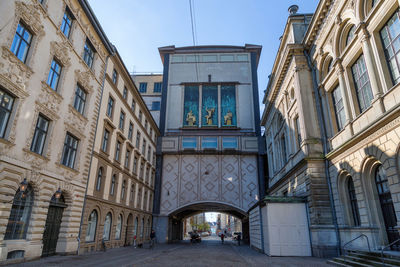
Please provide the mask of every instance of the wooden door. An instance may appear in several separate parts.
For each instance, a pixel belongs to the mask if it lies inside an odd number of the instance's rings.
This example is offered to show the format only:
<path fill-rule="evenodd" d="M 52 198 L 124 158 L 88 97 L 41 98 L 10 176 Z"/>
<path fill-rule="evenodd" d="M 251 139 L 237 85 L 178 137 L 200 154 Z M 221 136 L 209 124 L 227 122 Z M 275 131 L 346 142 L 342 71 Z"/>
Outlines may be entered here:
<path fill-rule="evenodd" d="M 63 199 L 60 198 L 58 201 L 52 199 L 49 208 L 45 226 L 45 230 L 43 236 L 43 245 L 42 256 L 44 257 L 53 255 L 56 253 L 56 249 L 58 238 L 62 217 L 65 206 Z"/>

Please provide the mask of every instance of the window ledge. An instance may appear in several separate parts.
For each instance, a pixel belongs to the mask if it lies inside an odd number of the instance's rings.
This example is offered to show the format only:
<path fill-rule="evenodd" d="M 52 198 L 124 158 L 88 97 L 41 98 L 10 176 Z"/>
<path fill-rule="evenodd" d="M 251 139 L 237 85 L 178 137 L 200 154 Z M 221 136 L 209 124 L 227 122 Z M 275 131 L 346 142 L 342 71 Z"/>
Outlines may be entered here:
<path fill-rule="evenodd" d="M 48 82 L 42 81 L 42 87 L 43 91 L 49 94 L 50 94 L 55 97 L 55 98 L 58 102 L 59 105 L 62 102 L 63 98 L 59 92 L 55 90 L 52 89 L 47 83 Z"/>
<path fill-rule="evenodd" d="M 65 169 L 74 173 L 75 174 L 79 174 L 79 170 L 74 169 L 64 165 L 60 163 L 56 163 L 57 166 L 60 167 L 64 168 Z"/>
<path fill-rule="evenodd" d="M 6 139 L 2 138 L 0 138 L 0 144 L 3 144 L 7 146 L 11 147 L 15 145 L 15 143 L 13 143 Z"/>
<path fill-rule="evenodd" d="M 23 151 L 40 159 L 44 161 L 49 162 L 50 160 L 50 159 L 44 156 L 30 150 L 31 149 L 23 148 Z"/>
<path fill-rule="evenodd" d="M 88 121 L 88 119 L 82 114 L 76 110 L 73 106 L 69 104 L 69 111 L 73 113 L 74 115 L 80 119 L 80 121 L 86 125 Z"/>

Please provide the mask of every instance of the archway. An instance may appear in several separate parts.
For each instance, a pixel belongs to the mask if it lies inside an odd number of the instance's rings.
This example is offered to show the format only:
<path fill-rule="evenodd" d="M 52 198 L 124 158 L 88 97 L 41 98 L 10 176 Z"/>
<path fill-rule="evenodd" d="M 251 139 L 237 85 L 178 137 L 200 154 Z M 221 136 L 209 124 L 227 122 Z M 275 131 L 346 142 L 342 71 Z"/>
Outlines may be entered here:
<path fill-rule="evenodd" d="M 214 212 L 231 215 L 235 217 L 241 221 L 241 226 L 242 237 L 245 243 L 249 241 L 249 226 L 247 213 L 241 210 L 229 205 L 219 203 L 209 202 L 202 203 L 198 203 L 189 205 L 181 208 L 171 213 L 168 217 L 168 238 L 169 242 L 174 242 L 179 241 L 184 239 L 184 233 L 185 229 L 184 224 L 185 219 L 189 217 L 200 213 L 209 212 Z"/>
<path fill-rule="evenodd" d="M 133 236 L 133 215 L 130 213 L 127 219 L 125 234 L 125 240 L 124 245 L 127 246 L 131 245 L 132 244 Z"/>

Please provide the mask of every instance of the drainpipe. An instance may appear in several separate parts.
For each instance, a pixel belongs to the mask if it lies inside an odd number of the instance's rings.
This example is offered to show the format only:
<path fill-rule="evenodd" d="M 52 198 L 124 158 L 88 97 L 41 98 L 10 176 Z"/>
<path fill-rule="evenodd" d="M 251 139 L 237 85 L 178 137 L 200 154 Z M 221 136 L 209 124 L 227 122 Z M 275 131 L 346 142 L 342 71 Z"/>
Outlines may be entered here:
<path fill-rule="evenodd" d="M 88 172 L 88 175 L 86 185 L 85 193 L 82 210 L 81 214 L 81 218 L 78 236 L 77 239 L 78 239 L 78 243 L 77 254 L 79 255 L 80 244 L 81 244 L 80 238 L 82 230 L 83 218 L 86 203 L 86 199 L 88 187 L 88 183 L 89 181 L 91 168 L 95 143 L 98 125 L 100 114 L 102 98 L 103 98 L 103 94 L 105 82 L 106 74 L 108 63 L 110 56 L 114 56 L 115 54 L 115 49 L 113 46 L 113 51 L 111 55 L 107 55 L 106 59 L 104 75 L 103 76 L 101 90 L 101 94 L 99 104 L 98 112 L 96 121 L 96 125 L 94 133 L 94 138 L 91 150 L 91 154 Z"/>
<path fill-rule="evenodd" d="M 310 56 L 306 50 L 304 50 L 304 54 L 307 60 L 308 67 L 312 70 L 312 76 L 313 88 L 315 97 L 318 119 L 320 126 L 320 132 L 322 140 L 324 157 L 325 169 L 325 174 L 327 179 L 329 194 L 331 210 L 332 212 L 333 222 L 336 234 L 337 242 L 336 251 L 337 249 L 337 255 L 341 255 L 341 242 L 335 207 L 333 194 L 330 176 L 329 171 L 329 163 L 325 156 L 328 152 L 328 142 L 323 114 L 321 99 L 319 92 L 318 85 L 316 77 L 316 72 L 315 67 L 312 63 Z"/>

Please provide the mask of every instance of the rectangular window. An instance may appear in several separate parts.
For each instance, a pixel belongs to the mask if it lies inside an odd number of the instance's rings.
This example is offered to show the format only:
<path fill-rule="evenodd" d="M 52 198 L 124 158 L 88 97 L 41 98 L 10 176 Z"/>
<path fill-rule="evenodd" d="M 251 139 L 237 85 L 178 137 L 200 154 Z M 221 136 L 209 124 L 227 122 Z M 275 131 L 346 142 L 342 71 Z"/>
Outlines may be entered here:
<path fill-rule="evenodd" d="M 152 103 L 151 110 L 156 111 L 160 110 L 160 101 L 153 101 Z"/>
<path fill-rule="evenodd" d="M 389 20 L 381 30 L 380 33 L 384 48 L 386 57 L 389 67 L 391 74 L 392 79 L 394 84 L 397 84 L 400 80 L 400 74 L 399 70 L 400 64 L 400 47 L 399 42 L 400 30 L 400 26 L 399 11 L 396 11 L 395 13 Z"/>
<path fill-rule="evenodd" d="M 4 138 L 7 127 L 12 110 L 13 109 L 14 97 L 4 91 L 0 88 L 0 138 Z"/>
<path fill-rule="evenodd" d="M 123 93 L 123 97 L 126 101 L 127 97 L 127 92 L 128 94 L 127 89 L 124 85 Z"/>
<path fill-rule="evenodd" d="M 353 78 L 355 83 L 355 87 L 358 101 L 360 110 L 362 112 L 366 110 L 371 104 L 373 97 L 373 95 L 368 74 L 365 64 L 364 57 L 362 54 L 359 58 L 351 68 L 352 70 Z"/>
<path fill-rule="evenodd" d="M 218 87 L 215 85 L 204 85 L 202 89 L 202 125 L 205 126 L 218 126 Z"/>
<path fill-rule="evenodd" d="M 282 135 L 280 140 L 280 144 L 282 155 L 282 159 L 283 163 L 286 163 L 287 161 L 287 155 L 286 144 L 285 135 Z"/>
<path fill-rule="evenodd" d="M 62 164 L 70 168 L 74 168 L 74 166 L 76 155 L 78 144 L 78 139 L 73 136 L 69 133 L 66 134 L 66 136 L 63 151 L 61 163 Z"/>
<path fill-rule="evenodd" d="M 116 146 L 115 155 L 115 159 L 116 161 L 120 161 L 120 156 L 121 146 L 121 142 L 119 141 L 117 141 Z"/>
<path fill-rule="evenodd" d="M 135 112 L 135 102 L 132 98 L 131 108 L 132 112 Z"/>
<path fill-rule="evenodd" d="M 77 111 L 83 115 L 84 111 L 85 104 L 86 100 L 86 93 L 78 84 L 76 90 L 75 94 L 74 107 Z"/>
<path fill-rule="evenodd" d="M 134 157 L 133 172 L 135 174 L 137 174 L 137 170 L 138 158 L 136 157 Z"/>
<path fill-rule="evenodd" d="M 198 126 L 199 112 L 199 87 L 197 86 L 185 86 L 184 99 L 184 119 L 183 117 L 184 126 Z"/>
<path fill-rule="evenodd" d="M 48 130 L 49 122 L 49 120 L 42 115 L 40 114 L 38 118 L 34 134 L 33 139 L 31 146 L 31 151 L 36 153 L 42 155 Z"/>
<path fill-rule="evenodd" d="M 18 59 L 25 63 L 32 39 L 32 35 L 29 30 L 26 29 L 25 25 L 24 25 L 20 22 L 18 25 L 11 47 L 11 51 L 15 54 Z"/>
<path fill-rule="evenodd" d="M 296 117 L 294 121 L 296 133 L 297 139 L 297 148 L 299 149 L 301 145 L 302 140 L 301 135 L 299 121 L 299 117 Z"/>
<path fill-rule="evenodd" d="M 139 149 L 140 145 L 140 141 L 141 135 L 139 131 L 137 131 L 136 142 L 136 148 Z"/>
<path fill-rule="evenodd" d="M 67 7 L 64 14 L 61 26 L 61 30 L 68 39 L 69 37 L 72 25 L 73 17 L 71 12 L 68 7 Z"/>
<path fill-rule="evenodd" d="M 126 152 L 125 163 L 124 165 L 127 169 L 129 167 L 130 155 L 130 150 L 127 149 Z"/>
<path fill-rule="evenodd" d="M 147 133 L 148 127 L 148 122 L 146 118 L 145 121 L 144 127 Z"/>
<path fill-rule="evenodd" d="M 161 92 L 162 84 L 162 82 L 157 82 L 155 83 L 154 84 L 154 93 L 158 93 Z"/>
<path fill-rule="evenodd" d="M 194 137 L 183 137 L 182 141 L 182 145 L 183 149 L 196 149 L 197 145 L 197 139 Z"/>
<path fill-rule="evenodd" d="M 108 100 L 107 111 L 106 115 L 111 118 L 112 117 L 113 109 L 114 99 L 110 96 Z"/>
<path fill-rule="evenodd" d="M 119 127 L 122 131 L 124 128 L 124 126 L 125 114 L 122 110 L 120 114 Z"/>
<path fill-rule="evenodd" d="M 115 85 L 117 83 L 117 79 L 118 75 L 117 71 L 114 69 L 113 70 L 112 77 L 112 81 Z"/>
<path fill-rule="evenodd" d="M 47 81 L 47 84 L 55 91 L 57 91 L 57 88 L 59 80 L 61 73 L 61 65 L 54 59 L 53 59 L 49 73 Z"/>
<path fill-rule="evenodd" d="M 332 91 L 332 97 L 334 108 L 337 124 L 338 129 L 339 131 L 343 129 L 346 119 L 343 101 L 341 93 L 339 86 Z"/>
<path fill-rule="evenodd" d="M 142 149 L 142 153 L 144 157 L 145 154 L 146 144 L 146 140 L 143 140 Z"/>
<path fill-rule="evenodd" d="M 142 122 L 142 118 L 143 114 L 141 110 L 139 110 L 139 117 L 138 117 L 140 122 Z"/>
<path fill-rule="evenodd" d="M 142 93 L 146 93 L 147 91 L 147 83 L 140 83 L 139 86 L 139 92 Z"/>
<path fill-rule="evenodd" d="M 236 126 L 237 121 L 236 118 L 236 99 L 235 86 L 233 85 L 222 85 L 221 88 L 221 121 L 223 126 Z"/>
<path fill-rule="evenodd" d="M 131 121 L 129 124 L 128 135 L 128 139 L 132 141 L 133 131 L 133 124 Z"/>
<path fill-rule="evenodd" d="M 237 149 L 238 147 L 238 141 L 236 137 L 223 137 L 222 139 L 222 143 L 223 149 Z"/>
<path fill-rule="evenodd" d="M 87 38 L 84 48 L 84 54 L 83 58 L 85 62 L 89 67 L 90 68 L 92 68 L 94 57 L 94 56 L 95 51 L 92 45 L 88 39 Z"/>
<path fill-rule="evenodd" d="M 217 137 L 203 137 L 202 140 L 202 149 L 217 149 L 218 144 L 217 139 Z"/>
<path fill-rule="evenodd" d="M 151 152 L 151 148 L 152 147 L 148 146 L 147 156 L 147 160 L 150 161 Z"/>
<path fill-rule="evenodd" d="M 101 149 L 103 150 L 101 151 L 107 152 L 108 143 L 109 137 L 109 131 L 106 129 L 105 129 L 103 137 L 102 145 Z"/>

